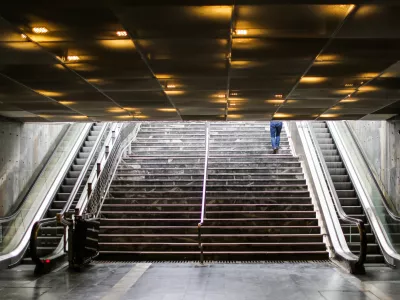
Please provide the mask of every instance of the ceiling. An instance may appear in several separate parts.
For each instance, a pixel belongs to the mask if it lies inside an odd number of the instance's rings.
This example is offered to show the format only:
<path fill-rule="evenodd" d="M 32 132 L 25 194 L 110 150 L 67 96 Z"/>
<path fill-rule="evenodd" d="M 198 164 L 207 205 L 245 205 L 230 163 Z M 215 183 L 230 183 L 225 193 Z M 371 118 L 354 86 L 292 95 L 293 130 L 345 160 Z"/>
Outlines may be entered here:
<path fill-rule="evenodd" d="M 34 1 L 0 4 L 0 116 L 25 122 L 43 121 L 162 120 L 195 120 L 348 119 L 378 120 L 394 118 L 400 114 L 400 1 L 317 1 L 307 0 L 192 1 L 162 0 L 131 1 L 125 0 L 103 1 L 64 1 Z"/>

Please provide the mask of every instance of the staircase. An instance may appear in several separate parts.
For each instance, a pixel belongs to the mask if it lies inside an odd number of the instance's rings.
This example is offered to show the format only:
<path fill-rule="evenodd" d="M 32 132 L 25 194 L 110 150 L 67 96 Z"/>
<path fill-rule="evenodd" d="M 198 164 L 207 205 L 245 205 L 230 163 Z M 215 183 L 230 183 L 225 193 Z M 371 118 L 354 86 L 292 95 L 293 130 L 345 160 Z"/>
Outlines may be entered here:
<path fill-rule="evenodd" d="M 275 156 L 270 143 L 269 123 L 255 122 L 233 122 L 231 123 L 212 123 L 210 129 L 210 149 L 207 188 L 207 218 L 203 227 L 203 238 L 205 259 L 213 260 L 281 260 L 328 259 L 328 254 L 320 230 L 314 209 L 299 160 L 292 155 L 286 133 L 282 130 L 280 150 Z"/>
<path fill-rule="evenodd" d="M 103 125 L 94 123 L 91 128 L 73 163 L 70 168 L 63 181 L 63 183 L 59 188 L 48 210 L 43 218 L 50 218 L 54 217 L 63 210 L 82 170 L 93 147 L 98 137 Z M 37 249 L 39 257 L 42 257 L 53 252 L 59 244 L 64 233 L 64 228 L 53 223 L 42 228 L 39 233 L 37 241 L 38 245 Z M 69 212 L 73 212 L 78 201 L 83 188 L 86 183 L 89 174 L 86 174 L 84 179 L 70 207 Z"/>
<path fill-rule="evenodd" d="M 142 125 L 135 142 L 131 145 L 132 154 L 123 158 L 119 165 L 108 196 L 105 200 L 101 210 L 100 247 L 101 257 L 120 259 L 195 260 L 199 258 L 197 240 L 197 223 L 199 222 L 202 194 L 205 148 L 205 123 L 189 123 L 149 122 Z"/>
<path fill-rule="evenodd" d="M 384 263 L 384 258 L 380 251 L 380 249 L 370 225 L 361 205 L 357 194 L 354 188 L 345 166 L 337 149 L 326 122 L 312 122 L 313 129 L 322 152 L 341 204 L 344 211 L 348 216 L 363 220 L 365 224 L 367 235 L 367 254 L 366 263 Z M 356 225 L 353 225 L 343 222 L 341 226 L 350 250 L 357 255 L 359 254 L 360 244 L 359 234 Z"/>
<path fill-rule="evenodd" d="M 283 130 L 279 155 L 272 155 L 268 123 L 246 122 L 210 123 L 210 135 L 207 192 L 207 218 L 202 229 L 205 258 L 209 260 L 270 260 L 328 259 L 328 255 L 298 158 L 291 154 L 287 136 Z M 132 153 L 121 160 L 106 199 L 101 209 L 100 246 L 101 258 L 121 260 L 199 260 L 197 225 L 200 218 L 205 148 L 205 123 L 189 123 L 149 122 L 143 124 L 136 139 L 131 146 Z"/>

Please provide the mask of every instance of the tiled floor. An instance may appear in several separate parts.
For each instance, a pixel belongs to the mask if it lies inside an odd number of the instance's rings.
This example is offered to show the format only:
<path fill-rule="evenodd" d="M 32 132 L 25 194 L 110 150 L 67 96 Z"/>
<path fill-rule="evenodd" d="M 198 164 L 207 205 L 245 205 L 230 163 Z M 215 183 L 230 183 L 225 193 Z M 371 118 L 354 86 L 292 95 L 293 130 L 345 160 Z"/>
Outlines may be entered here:
<path fill-rule="evenodd" d="M 232 300 L 241 299 L 245 300 L 274 299 L 344 300 L 373 299 L 400 299 L 400 273 L 386 267 L 368 269 L 368 275 L 356 277 L 345 273 L 330 264 L 301 263 L 297 264 L 286 263 L 282 264 L 211 264 L 204 267 L 189 263 L 174 264 L 168 263 L 144 264 L 115 263 L 92 265 L 80 273 L 64 269 L 39 277 L 34 277 L 31 266 L 22 266 L 9 270 L 0 270 L 0 299 L 81 299 L 88 300 L 97 299 L 174 300 L 187 299 L 218 300 L 223 299 Z"/>

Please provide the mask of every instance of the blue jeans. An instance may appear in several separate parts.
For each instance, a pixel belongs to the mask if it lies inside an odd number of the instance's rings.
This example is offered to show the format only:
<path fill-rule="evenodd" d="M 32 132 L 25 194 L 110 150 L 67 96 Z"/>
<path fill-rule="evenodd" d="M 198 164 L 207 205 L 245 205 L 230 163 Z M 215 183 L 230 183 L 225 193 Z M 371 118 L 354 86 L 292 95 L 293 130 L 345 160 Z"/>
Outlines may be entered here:
<path fill-rule="evenodd" d="M 271 143 L 273 149 L 278 149 L 280 144 L 280 134 L 282 129 L 283 123 L 279 121 L 271 121 L 270 124 Z"/>

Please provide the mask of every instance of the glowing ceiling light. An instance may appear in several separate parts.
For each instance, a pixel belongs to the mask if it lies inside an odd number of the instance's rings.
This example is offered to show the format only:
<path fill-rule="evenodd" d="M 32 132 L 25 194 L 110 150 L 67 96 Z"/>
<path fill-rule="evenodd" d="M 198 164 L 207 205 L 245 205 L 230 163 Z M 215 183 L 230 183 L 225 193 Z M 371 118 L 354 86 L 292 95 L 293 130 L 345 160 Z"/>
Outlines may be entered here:
<path fill-rule="evenodd" d="M 31 30 L 35 33 L 38 34 L 44 34 L 48 32 L 48 29 L 45 27 L 35 27 Z"/>
<path fill-rule="evenodd" d="M 231 96 L 237 96 L 239 94 L 237 93 L 231 93 Z"/>
<path fill-rule="evenodd" d="M 235 32 L 236 35 L 247 35 L 248 31 L 245 29 L 237 29 Z"/>
<path fill-rule="evenodd" d="M 128 35 L 126 31 L 118 31 L 116 32 L 117 36 L 122 37 L 127 36 Z"/>
<path fill-rule="evenodd" d="M 80 56 L 74 55 L 70 56 L 67 56 L 67 60 L 70 61 L 77 61 L 81 58 L 78 57 Z"/>
<path fill-rule="evenodd" d="M 355 85 L 351 83 L 347 83 L 346 85 L 345 83 L 345 87 L 352 87 Z"/>
<path fill-rule="evenodd" d="M 35 90 L 35 92 L 36 92 L 47 97 L 59 97 L 64 96 L 64 93 L 60 92 L 51 91 L 43 90 Z"/>
<path fill-rule="evenodd" d="M 175 88 L 176 88 L 176 85 L 172 84 L 167 84 L 167 88 L 172 88 L 170 89 Z"/>
<path fill-rule="evenodd" d="M 225 98 L 225 94 L 217 94 L 216 96 L 219 98 Z"/>
<path fill-rule="evenodd" d="M 21 36 L 24 40 L 25 39 L 28 37 L 24 34 L 21 34 Z"/>
<path fill-rule="evenodd" d="M 283 95 L 281 94 L 277 94 L 273 96 L 275 96 L 275 98 L 283 98 Z"/>
<path fill-rule="evenodd" d="M 124 112 L 126 111 L 122 108 L 118 107 L 113 107 L 106 110 L 106 111 L 110 113 L 119 113 Z"/>

